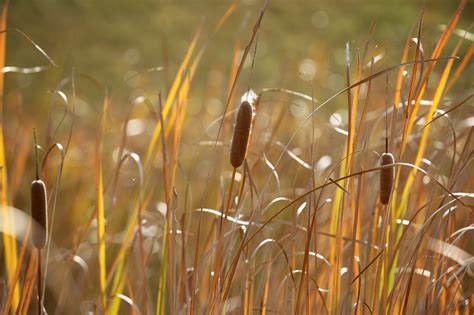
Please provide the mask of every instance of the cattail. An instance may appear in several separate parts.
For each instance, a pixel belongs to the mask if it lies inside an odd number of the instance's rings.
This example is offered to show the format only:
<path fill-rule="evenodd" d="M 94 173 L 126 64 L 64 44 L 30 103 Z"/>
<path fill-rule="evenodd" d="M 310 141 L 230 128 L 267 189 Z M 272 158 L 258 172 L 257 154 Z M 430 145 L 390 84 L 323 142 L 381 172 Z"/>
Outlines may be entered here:
<path fill-rule="evenodd" d="M 233 167 L 237 168 L 242 165 L 243 161 L 245 157 L 250 133 L 253 115 L 253 107 L 249 102 L 245 101 L 241 103 L 238 111 L 235 126 L 232 142 L 230 156 L 230 161 Z"/>
<path fill-rule="evenodd" d="M 389 201 L 392 189 L 394 178 L 394 166 L 390 167 L 384 168 L 380 170 L 380 200 L 382 204 L 387 205 Z M 382 166 L 389 165 L 394 163 L 394 156 L 390 153 L 383 153 L 381 156 L 381 161 L 380 165 Z"/>
<path fill-rule="evenodd" d="M 44 183 L 41 179 L 37 179 L 32 182 L 31 187 L 31 213 L 32 217 L 35 221 L 32 228 L 32 238 L 34 246 L 38 249 L 41 249 L 45 247 L 48 231 L 47 199 L 46 188 Z"/>

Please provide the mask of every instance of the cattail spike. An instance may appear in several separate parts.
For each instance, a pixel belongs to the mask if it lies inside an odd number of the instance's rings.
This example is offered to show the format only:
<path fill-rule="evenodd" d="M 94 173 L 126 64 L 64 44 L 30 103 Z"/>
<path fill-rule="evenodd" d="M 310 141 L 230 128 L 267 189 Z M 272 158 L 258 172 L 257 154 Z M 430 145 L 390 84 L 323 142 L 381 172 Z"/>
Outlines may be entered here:
<path fill-rule="evenodd" d="M 380 170 L 380 200 L 382 204 L 387 205 L 389 201 L 393 185 L 394 177 L 394 166 L 390 167 L 387 167 Z M 394 163 L 394 156 L 390 153 L 383 153 L 381 156 L 381 160 L 380 165 L 382 166 L 389 165 Z"/>
<path fill-rule="evenodd" d="M 32 227 L 32 236 L 33 244 L 36 248 L 40 249 L 44 248 L 47 239 L 48 231 L 47 199 L 46 188 L 45 184 L 42 180 L 38 179 L 33 181 L 31 185 L 31 215 L 34 221 L 35 221 Z"/>
<path fill-rule="evenodd" d="M 236 168 L 240 167 L 245 159 L 251 127 L 253 115 L 253 107 L 249 102 L 245 101 L 241 103 L 238 111 L 235 126 L 232 142 L 230 156 L 230 161 L 233 167 Z"/>

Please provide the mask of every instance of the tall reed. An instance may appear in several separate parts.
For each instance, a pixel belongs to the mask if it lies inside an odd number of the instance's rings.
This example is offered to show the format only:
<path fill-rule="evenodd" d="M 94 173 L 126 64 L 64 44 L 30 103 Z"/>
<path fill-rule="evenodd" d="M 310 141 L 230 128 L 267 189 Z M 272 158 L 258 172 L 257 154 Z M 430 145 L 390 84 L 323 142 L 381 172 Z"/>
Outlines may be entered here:
<path fill-rule="evenodd" d="M 36 132 L 34 132 L 35 143 L 36 171 L 36 179 L 31 182 L 31 215 L 34 222 L 32 226 L 32 241 L 34 246 L 37 250 L 38 255 L 37 274 L 38 305 L 37 313 L 42 315 L 42 298 L 43 300 L 42 286 L 41 251 L 45 247 L 48 233 L 47 192 L 45 184 L 39 177 L 37 154 L 38 147 L 36 139 Z"/>

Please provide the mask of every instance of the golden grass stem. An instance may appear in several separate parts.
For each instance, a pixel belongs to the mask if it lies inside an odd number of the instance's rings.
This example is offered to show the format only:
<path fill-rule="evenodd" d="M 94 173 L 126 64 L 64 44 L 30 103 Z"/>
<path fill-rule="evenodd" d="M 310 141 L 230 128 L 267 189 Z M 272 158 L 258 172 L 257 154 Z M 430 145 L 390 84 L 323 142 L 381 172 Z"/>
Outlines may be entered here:
<path fill-rule="evenodd" d="M 184 58 L 174 80 L 167 97 L 163 109 L 163 115 L 165 118 L 167 117 L 172 105 L 179 90 L 180 85 L 191 57 L 201 33 L 201 27 L 196 32 L 192 40 Z M 156 124 L 154 132 L 151 140 L 148 146 L 147 153 L 145 159 L 144 169 L 148 169 L 150 162 L 152 162 L 157 142 L 163 127 L 161 124 Z"/>
<path fill-rule="evenodd" d="M 14 280 L 14 285 L 9 288 L 7 302 L 4 311 L 5 314 L 9 313 L 10 309 L 12 305 L 12 301 L 13 297 L 14 289 L 16 286 L 17 280 L 18 282 L 20 278 L 21 268 L 25 259 L 26 253 L 28 248 L 31 231 L 32 221 L 30 220 L 27 227 L 20 254 Z M 19 304 L 21 304 L 21 301 L 19 301 Z"/>
<path fill-rule="evenodd" d="M 159 95 L 159 117 L 161 125 L 160 134 L 162 142 L 163 170 L 163 177 L 165 198 L 167 209 L 170 209 L 170 197 L 169 193 L 167 169 L 168 169 L 167 156 L 166 136 L 165 135 L 166 126 L 164 124 L 163 110 L 162 103 L 161 92 Z M 168 225 L 168 214 L 167 216 L 164 231 L 163 238 L 163 242 L 162 265 L 160 275 L 160 279 L 158 291 L 157 296 L 157 305 L 156 314 L 162 314 L 163 310 L 163 305 L 164 293 L 166 282 L 165 274 L 166 272 L 166 254 L 167 248 L 166 244 L 169 226 Z"/>
<path fill-rule="evenodd" d="M 224 217 L 221 217 L 221 226 L 223 221 L 224 223 L 224 227 L 222 228 L 225 228 L 225 222 L 226 222 L 232 199 L 232 195 L 233 189 L 236 173 L 236 168 L 233 168 L 233 170 L 230 183 L 229 192 L 226 204 L 226 206 L 224 209 Z"/>
<path fill-rule="evenodd" d="M 0 71 L 0 178 L 1 182 L 0 199 L 2 208 L 1 212 L 1 216 L 3 227 L 3 232 L 2 236 L 4 249 L 4 258 L 7 275 L 7 282 L 9 286 L 13 286 L 13 279 L 18 262 L 17 261 L 17 253 L 16 240 L 12 237 L 10 232 L 13 228 L 15 223 L 13 217 L 9 215 L 7 210 L 8 202 L 8 182 L 6 162 L 4 137 L 3 126 L 3 109 L 4 87 L 4 75 L 3 71 Z M 6 48 L 6 33 L 4 32 L 0 34 L 0 69 L 3 69 L 5 64 Z M 3 3 L 1 14 L 0 26 L 3 31 L 7 26 L 7 15 L 9 7 L 9 2 L 8 0 Z M 14 312 L 18 307 L 20 288 L 20 284 L 18 281 L 14 286 L 12 306 Z"/>
<path fill-rule="evenodd" d="M 267 309 L 269 290 L 270 281 L 271 277 L 270 276 L 271 272 L 271 268 L 268 268 L 265 276 L 265 280 L 262 297 L 261 304 L 261 314 L 264 315 L 267 313 Z M 271 260 L 271 253 L 270 255 L 269 260 Z"/>
<path fill-rule="evenodd" d="M 95 173 L 96 191 L 96 210 L 95 208 L 97 223 L 97 237 L 99 245 L 99 252 L 98 257 L 99 261 L 99 275 L 100 301 L 103 312 L 107 309 L 106 284 L 107 283 L 106 279 L 107 275 L 106 268 L 106 254 L 105 235 L 104 202 L 104 196 L 102 163 L 101 158 L 102 158 L 103 144 L 102 142 L 106 124 L 106 120 L 108 109 L 108 96 L 106 95 L 104 99 L 103 106 L 98 135 L 96 141 Z"/>

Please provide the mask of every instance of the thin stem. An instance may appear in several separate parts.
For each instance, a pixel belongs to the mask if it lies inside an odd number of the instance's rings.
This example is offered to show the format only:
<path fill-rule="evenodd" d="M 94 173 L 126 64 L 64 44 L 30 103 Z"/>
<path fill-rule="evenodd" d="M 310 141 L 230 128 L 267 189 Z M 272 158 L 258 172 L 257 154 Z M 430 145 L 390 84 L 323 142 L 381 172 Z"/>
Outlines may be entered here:
<path fill-rule="evenodd" d="M 232 198 L 232 194 L 235 178 L 237 168 L 233 168 L 230 185 L 229 187 L 229 191 L 225 208 L 223 210 L 220 223 L 219 235 L 220 247 L 222 250 L 220 254 L 219 253 L 219 258 L 216 270 L 215 271 L 215 276 L 217 280 L 218 278 L 217 273 L 219 273 L 219 269 L 221 268 L 221 261 L 222 257 L 221 255 L 224 251 L 223 252 L 224 246 L 224 232 L 227 218 Z M 222 293 L 222 290 L 218 296 L 216 292 L 216 302 L 218 301 L 217 298 L 219 298 Z"/>
<path fill-rule="evenodd" d="M 388 130 L 388 95 L 389 81 L 389 77 L 387 72 L 386 77 L 386 92 L 385 111 L 385 152 L 388 153 Z"/>
<path fill-rule="evenodd" d="M 33 128 L 34 139 L 35 145 L 35 158 L 36 176 L 36 180 L 40 179 L 39 178 L 38 163 L 38 149 L 36 133 L 35 128 Z"/>
<path fill-rule="evenodd" d="M 226 207 L 223 212 L 225 216 L 224 219 L 227 219 L 228 212 L 230 207 L 231 200 L 233 187 L 235 179 L 236 172 L 236 168 L 233 168 L 233 171 L 230 184 L 228 197 L 227 200 Z"/>
<path fill-rule="evenodd" d="M 42 287 L 42 281 L 41 262 L 41 249 L 38 248 L 37 251 L 38 255 L 37 272 L 37 283 L 38 297 L 38 301 L 37 314 L 40 315 L 42 314 L 42 294 L 43 296 Z"/>
<path fill-rule="evenodd" d="M 139 209 L 139 210 L 137 214 L 138 228 L 139 248 L 140 257 L 142 272 L 142 295 L 143 293 L 142 300 L 142 310 L 144 314 L 148 314 L 148 289 L 146 273 L 146 262 L 144 244 L 144 239 L 142 229 L 142 225 L 141 206 L 140 204 Z"/>
<path fill-rule="evenodd" d="M 256 39 L 254 49 L 254 54 L 252 58 L 251 69 L 249 77 L 249 81 L 247 93 L 247 99 L 250 91 L 250 87 L 252 82 L 253 76 L 254 62 L 256 57 L 258 44 L 259 32 L 257 29 Z"/>
<path fill-rule="evenodd" d="M 221 215 L 218 234 L 218 245 L 217 247 L 218 251 L 216 254 L 216 261 L 214 271 L 214 284 L 211 290 L 211 300 L 214 300 L 210 308 L 212 313 L 214 308 L 220 299 L 220 294 L 223 292 L 218 292 L 218 284 L 220 276 L 218 274 L 220 273 L 222 256 L 224 244 L 223 235 L 223 230 L 225 227 L 224 221 L 226 221 L 230 205 L 233 187 L 234 182 L 237 168 L 233 168 L 227 201 Z"/>

